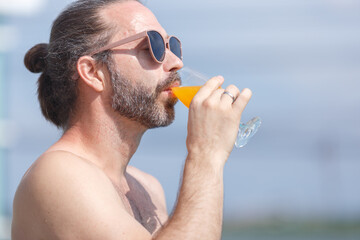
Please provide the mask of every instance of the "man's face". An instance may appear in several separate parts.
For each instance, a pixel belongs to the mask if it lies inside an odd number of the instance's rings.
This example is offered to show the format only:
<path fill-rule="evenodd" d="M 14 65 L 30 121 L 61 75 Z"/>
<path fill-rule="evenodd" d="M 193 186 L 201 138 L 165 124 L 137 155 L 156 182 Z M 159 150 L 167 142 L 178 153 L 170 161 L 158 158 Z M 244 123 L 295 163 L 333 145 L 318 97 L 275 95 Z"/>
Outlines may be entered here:
<path fill-rule="evenodd" d="M 113 97 L 112 106 L 116 110 L 123 116 L 136 121 L 149 128 L 169 125 L 174 120 L 174 106 L 177 100 L 169 88 L 179 79 L 174 72 L 180 69 L 183 65 L 182 61 L 167 49 L 164 61 L 162 63 L 158 63 L 153 60 L 150 53 L 147 39 L 143 38 L 123 45 L 118 47 L 112 51 L 112 62 L 108 67 L 113 87 Z M 167 35 L 151 11 L 139 3 L 134 1 L 131 1 L 113 5 L 102 12 L 102 16 L 106 22 L 112 25 L 116 25 L 119 31 L 109 42 L 112 42 L 120 40 L 146 30 L 156 30 L 166 39 Z"/>

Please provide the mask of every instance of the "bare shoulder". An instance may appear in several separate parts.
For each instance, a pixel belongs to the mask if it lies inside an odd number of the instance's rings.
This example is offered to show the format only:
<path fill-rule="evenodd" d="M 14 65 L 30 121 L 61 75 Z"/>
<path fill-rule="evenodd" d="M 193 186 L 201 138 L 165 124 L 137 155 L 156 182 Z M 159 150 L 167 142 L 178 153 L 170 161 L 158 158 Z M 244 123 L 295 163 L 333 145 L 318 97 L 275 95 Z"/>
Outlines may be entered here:
<path fill-rule="evenodd" d="M 79 195 L 89 194 L 87 184 L 95 184 L 94 187 L 100 184 L 106 187 L 105 180 L 96 169 L 77 156 L 69 152 L 61 151 L 56 151 L 45 153 L 36 160 L 24 175 L 17 189 L 14 200 L 13 206 L 12 239 L 21 239 L 22 235 L 29 235 L 33 234 L 39 238 L 38 234 L 45 234 L 45 237 L 57 239 L 52 234 L 56 231 L 60 231 L 63 226 L 59 221 L 61 220 L 66 222 L 66 216 L 62 215 L 62 211 L 71 209 L 71 204 L 78 204 Z M 36 225 L 36 232 L 28 232 Z M 69 216 L 76 213 L 69 212 Z"/>
<path fill-rule="evenodd" d="M 112 183 L 102 171 L 87 161 L 71 153 L 62 151 L 54 151 L 42 155 L 32 166 L 22 179 L 17 190 L 14 200 L 13 210 L 12 239 L 76 239 L 96 239 L 116 239 L 116 235 L 129 231 L 129 235 L 133 231 L 145 238 L 147 234 L 145 230 L 135 222 L 126 211 L 119 196 L 113 187 Z"/>
<path fill-rule="evenodd" d="M 82 158 L 70 152 L 64 151 L 50 151 L 52 152 L 47 152 L 40 156 L 33 164 L 25 174 L 21 182 L 26 182 L 37 179 L 37 177 L 44 177 L 44 176 L 52 178 L 58 174 L 62 174 L 69 173 L 67 174 L 75 173 L 79 173 L 73 176 L 78 176 L 82 174 L 97 174 L 100 178 L 101 172 L 94 165 Z"/>
<path fill-rule="evenodd" d="M 62 187 L 67 187 L 71 186 L 78 187 L 84 187 L 90 184 L 101 185 L 102 187 L 107 186 L 111 187 L 111 183 L 104 173 L 93 164 L 72 153 L 64 151 L 52 151 L 44 154 L 38 158 L 25 174 L 19 185 L 17 193 L 22 194 L 28 193 L 27 191 L 23 191 L 25 188 L 34 191 L 36 195 L 41 196 L 46 193 L 47 187 L 51 187 L 53 191 L 66 191 L 66 189 L 62 189 Z"/>

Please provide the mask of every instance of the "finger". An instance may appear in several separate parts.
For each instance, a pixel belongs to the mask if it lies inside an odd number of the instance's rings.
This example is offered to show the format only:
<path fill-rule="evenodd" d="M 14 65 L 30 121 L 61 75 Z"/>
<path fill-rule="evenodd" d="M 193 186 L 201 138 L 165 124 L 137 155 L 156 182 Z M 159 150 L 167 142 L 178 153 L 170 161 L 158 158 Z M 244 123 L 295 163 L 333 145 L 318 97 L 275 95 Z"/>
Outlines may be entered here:
<path fill-rule="evenodd" d="M 221 88 L 217 88 L 209 97 L 208 100 L 215 103 L 219 103 L 219 99 L 220 100 L 223 93 L 224 93 L 225 89 Z"/>
<path fill-rule="evenodd" d="M 235 86 L 233 85 L 229 85 L 225 90 L 222 95 L 221 98 L 221 102 L 225 104 L 233 104 L 239 95 L 240 93 L 239 89 Z"/>
<path fill-rule="evenodd" d="M 238 96 L 234 103 L 233 102 L 233 107 L 236 108 L 239 112 L 240 115 L 244 110 L 246 106 L 250 100 L 252 95 L 252 91 L 250 89 L 246 88 L 241 91 L 241 92 Z"/>
<path fill-rule="evenodd" d="M 216 76 L 218 77 L 214 77 L 207 81 L 203 86 L 198 92 L 194 98 L 203 100 L 204 99 L 208 98 L 209 96 L 223 84 L 224 80 L 225 79 L 221 76 Z"/>

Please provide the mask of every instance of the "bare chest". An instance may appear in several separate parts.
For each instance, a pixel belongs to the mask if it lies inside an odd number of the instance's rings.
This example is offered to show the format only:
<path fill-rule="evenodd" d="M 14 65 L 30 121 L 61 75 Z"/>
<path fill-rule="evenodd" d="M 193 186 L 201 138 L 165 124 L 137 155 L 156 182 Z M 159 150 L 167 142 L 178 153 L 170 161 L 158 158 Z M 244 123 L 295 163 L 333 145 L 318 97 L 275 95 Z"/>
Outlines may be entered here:
<path fill-rule="evenodd" d="M 167 219 L 167 214 L 165 210 L 164 206 L 160 206 L 161 203 L 157 201 L 156 196 L 153 196 L 140 185 L 135 184 L 124 194 L 119 188 L 115 186 L 120 197 L 129 214 L 133 216 L 140 224 L 152 234 L 161 228 Z"/>

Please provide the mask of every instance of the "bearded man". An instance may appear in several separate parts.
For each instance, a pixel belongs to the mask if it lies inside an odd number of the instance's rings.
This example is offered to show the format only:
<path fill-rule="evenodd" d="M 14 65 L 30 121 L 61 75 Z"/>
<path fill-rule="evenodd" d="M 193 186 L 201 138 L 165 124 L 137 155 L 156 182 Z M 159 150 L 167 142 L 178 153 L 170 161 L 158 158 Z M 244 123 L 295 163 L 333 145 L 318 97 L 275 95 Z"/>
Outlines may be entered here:
<path fill-rule="evenodd" d="M 36 45 L 25 55 L 25 64 L 30 71 L 41 74 L 38 81 L 38 96 L 43 115 L 63 131 L 62 137 L 36 160 L 23 177 L 15 195 L 12 228 L 12 240 L 59 239 L 63 240 L 78 239 L 134 240 L 159 239 L 204 239 L 208 240 L 221 238 L 223 206 L 223 168 L 233 147 L 242 112 L 251 97 L 251 91 L 245 88 L 241 93 L 233 84 L 222 90 L 223 78 L 219 76 L 211 79 L 201 88 L 193 100 L 189 110 L 187 145 L 188 154 L 185 161 L 183 177 L 176 205 L 171 216 L 167 214 L 163 189 L 154 177 L 128 165 L 140 142 L 142 136 L 147 129 L 170 125 L 174 118 L 174 106 L 177 100 L 170 88 L 181 85 L 177 71 L 183 67 L 180 39 L 167 34 L 151 11 L 136 0 L 78 0 L 67 7 L 54 22 L 49 43 Z"/>

